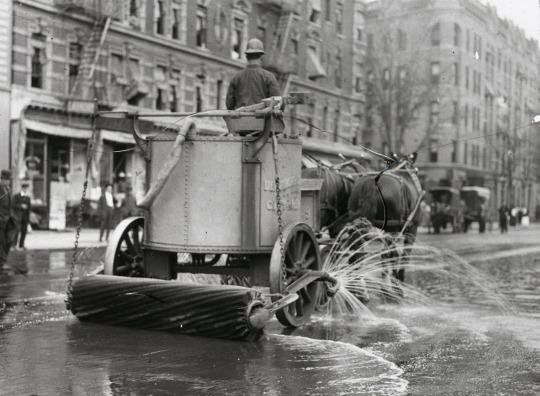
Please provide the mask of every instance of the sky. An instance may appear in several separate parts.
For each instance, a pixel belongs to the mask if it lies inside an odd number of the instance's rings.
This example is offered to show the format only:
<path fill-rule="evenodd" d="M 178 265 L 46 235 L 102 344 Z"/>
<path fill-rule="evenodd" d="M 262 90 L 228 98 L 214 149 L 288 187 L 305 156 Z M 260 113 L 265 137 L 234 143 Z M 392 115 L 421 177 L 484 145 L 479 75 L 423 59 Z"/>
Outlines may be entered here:
<path fill-rule="evenodd" d="M 540 44 L 540 0 L 483 0 L 481 1 L 490 3 L 496 7 L 499 16 L 510 20 L 523 29 L 528 37 L 536 39 Z"/>

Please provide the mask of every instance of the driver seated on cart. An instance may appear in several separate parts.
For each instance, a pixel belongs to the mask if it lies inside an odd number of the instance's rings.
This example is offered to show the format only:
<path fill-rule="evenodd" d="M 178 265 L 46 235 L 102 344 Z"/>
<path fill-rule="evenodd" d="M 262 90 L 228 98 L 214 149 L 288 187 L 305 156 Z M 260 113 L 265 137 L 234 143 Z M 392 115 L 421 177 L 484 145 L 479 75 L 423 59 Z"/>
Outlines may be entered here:
<path fill-rule="evenodd" d="M 234 110 L 238 108 L 259 103 L 264 99 L 269 97 L 281 95 L 279 85 L 277 80 L 273 73 L 262 68 L 262 58 L 264 54 L 264 49 L 263 44 L 260 40 L 253 38 L 248 41 L 245 52 L 248 65 L 234 76 L 229 85 L 226 97 L 226 106 L 228 110 Z"/>

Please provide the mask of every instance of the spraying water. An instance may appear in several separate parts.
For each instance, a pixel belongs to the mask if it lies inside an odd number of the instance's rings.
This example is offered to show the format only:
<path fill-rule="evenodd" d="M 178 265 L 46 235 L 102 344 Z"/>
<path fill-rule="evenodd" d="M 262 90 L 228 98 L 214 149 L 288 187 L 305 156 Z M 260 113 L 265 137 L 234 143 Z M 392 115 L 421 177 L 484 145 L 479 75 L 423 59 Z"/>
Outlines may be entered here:
<path fill-rule="evenodd" d="M 513 312 L 513 308 L 497 290 L 496 285 L 483 273 L 452 252 L 429 246 L 413 245 L 404 246 L 404 236 L 395 237 L 373 226 L 366 219 L 359 219 L 345 227 L 337 236 L 334 244 L 324 249 L 322 270 L 327 272 L 339 280 L 340 287 L 334 299 L 328 299 L 321 293 L 319 300 L 322 312 L 334 315 L 352 315 L 358 317 L 372 314 L 366 304 L 370 302 L 400 302 L 428 304 L 432 301 L 429 291 L 434 287 L 440 292 L 441 287 L 447 291 L 448 297 L 454 301 L 459 298 L 460 290 L 473 287 L 482 295 L 483 303 L 492 305 L 506 313 Z M 400 268 L 405 269 L 408 278 L 408 282 L 399 282 L 392 274 Z M 425 273 L 429 274 L 430 282 L 423 283 Z"/>

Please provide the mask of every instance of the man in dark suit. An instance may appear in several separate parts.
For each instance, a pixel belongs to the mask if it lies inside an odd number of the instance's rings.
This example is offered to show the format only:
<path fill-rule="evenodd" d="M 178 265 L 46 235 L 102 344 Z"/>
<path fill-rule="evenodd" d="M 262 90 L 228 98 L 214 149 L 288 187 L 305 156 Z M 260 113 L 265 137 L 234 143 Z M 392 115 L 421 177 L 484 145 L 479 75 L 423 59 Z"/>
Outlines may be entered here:
<path fill-rule="evenodd" d="M 25 249 L 25 240 L 29 223 L 30 214 L 31 206 L 31 201 L 28 189 L 29 187 L 29 183 L 27 180 L 23 180 L 21 184 L 21 191 L 13 197 L 13 209 L 14 215 L 16 219 L 18 227 L 19 240 L 18 249 Z"/>
<path fill-rule="evenodd" d="M 11 173 L 6 170 L 2 170 L 0 174 L 0 269 L 5 268 L 9 251 L 13 241 L 13 233 L 15 226 L 11 215 L 12 205 L 10 186 L 11 180 Z"/>

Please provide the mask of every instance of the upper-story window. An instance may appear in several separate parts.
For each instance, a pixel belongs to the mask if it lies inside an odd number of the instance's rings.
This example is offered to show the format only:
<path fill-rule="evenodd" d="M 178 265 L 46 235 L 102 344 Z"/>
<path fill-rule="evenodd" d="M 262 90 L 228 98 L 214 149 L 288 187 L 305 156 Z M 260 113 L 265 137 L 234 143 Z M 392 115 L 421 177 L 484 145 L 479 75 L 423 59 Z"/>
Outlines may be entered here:
<path fill-rule="evenodd" d="M 82 54 L 82 50 L 83 46 L 78 42 L 70 42 L 69 45 L 68 64 L 69 62 L 68 79 L 68 88 L 70 92 L 75 84 L 75 82 L 79 73 L 79 67 Z"/>
<path fill-rule="evenodd" d="M 331 1 L 333 0 L 326 0 L 325 3 L 325 19 L 326 21 L 330 21 L 331 19 Z"/>
<path fill-rule="evenodd" d="M 309 18 L 310 22 L 318 24 L 319 22 L 320 24 L 321 12 L 321 1 L 319 0 L 311 0 L 310 3 L 310 11 Z"/>
<path fill-rule="evenodd" d="M 202 48 L 206 48 L 207 44 L 207 35 L 208 13 L 207 7 L 199 4 L 197 7 L 196 22 L 196 46 Z"/>
<path fill-rule="evenodd" d="M 459 24 L 455 23 L 454 26 L 454 46 L 459 47 L 461 43 L 461 28 Z"/>
<path fill-rule="evenodd" d="M 167 71 L 165 66 L 159 65 L 154 69 L 154 78 L 156 85 L 155 108 L 158 110 L 166 110 L 168 101 L 167 94 L 166 77 Z"/>
<path fill-rule="evenodd" d="M 154 4 L 154 8 L 155 30 L 156 34 L 164 35 L 165 31 L 165 23 L 166 17 L 164 7 L 164 1 L 160 0 L 156 0 Z"/>
<path fill-rule="evenodd" d="M 139 15 L 139 9 L 138 0 L 130 0 L 129 7 L 129 16 L 134 17 L 138 17 Z"/>
<path fill-rule="evenodd" d="M 31 80 L 30 78 L 31 87 L 38 88 L 45 88 L 46 65 L 47 61 L 46 46 L 46 36 L 41 33 L 33 33 L 31 36 Z"/>
<path fill-rule="evenodd" d="M 173 39 L 180 39 L 181 19 L 181 10 L 178 8 L 173 8 L 172 11 L 172 26 L 171 35 Z"/>
<path fill-rule="evenodd" d="M 431 44 L 434 46 L 439 46 L 441 41 L 441 33 L 440 24 L 438 21 L 431 29 Z"/>
<path fill-rule="evenodd" d="M 336 32 L 339 34 L 343 34 L 343 16 L 344 12 L 343 8 L 343 4 L 339 3 L 336 3 L 336 12 L 335 10 L 336 18 L 336 22 L 335 20 L 336 28 Z"/>
<path fill-rule="evenodd" d="M 234 59 L 239 59 L 242 57 L 243 45 L 243 39 L 245 27 L 245 20 L 238 18 L 234 18 L 233 25 L 232 38 L 232 42 L 231 57 Z"/>

